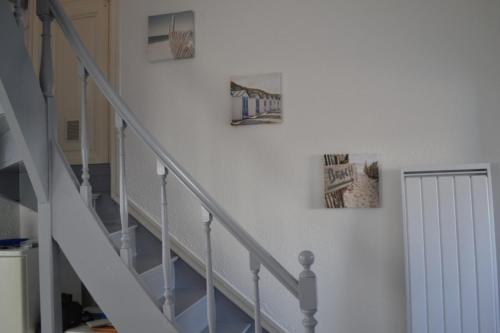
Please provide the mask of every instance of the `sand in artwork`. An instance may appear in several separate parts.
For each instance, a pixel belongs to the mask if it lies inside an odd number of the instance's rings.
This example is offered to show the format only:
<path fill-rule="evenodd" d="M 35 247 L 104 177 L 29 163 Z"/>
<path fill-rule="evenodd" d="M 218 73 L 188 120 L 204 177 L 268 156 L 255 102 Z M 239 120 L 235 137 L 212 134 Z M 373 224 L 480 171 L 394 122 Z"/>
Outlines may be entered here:
<path fill-rule="evenodd" d="M 325 154 L 324 161 L 325 203 L 327 208 L 376 208 L 380 207 L 379 189 L 379 171 L 378 162 L 375 154 Z"/>
<path fill-rule="evenodd" d="M 155 61 L 173 59 L 179 59 L 192 58 L 195 52 L 194 39 L 194 11 L 186 11 L 184 12 L 156 15 L 148 17 L 148 45 L 147 52 L 149 61 Z"/>

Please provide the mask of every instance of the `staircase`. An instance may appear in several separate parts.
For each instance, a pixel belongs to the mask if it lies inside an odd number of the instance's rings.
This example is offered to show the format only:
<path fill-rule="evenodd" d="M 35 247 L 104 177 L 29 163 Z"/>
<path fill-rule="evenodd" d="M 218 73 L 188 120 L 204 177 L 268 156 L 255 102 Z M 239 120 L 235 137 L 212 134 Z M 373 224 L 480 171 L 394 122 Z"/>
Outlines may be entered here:
<path fill-rule="evenodd" d="M 172 279 L 175 298 L 176 322 L 182 332 L 208 332 L 206 284 L 204 277 L 200 275 L 172 251 L 171 256 L 173 271 Z M 138 222 L 133 216 L 129 215 L 129 232 L 131 243 L 134 269 L 139 275 L 141 284 L 152 299 L 157 301 L 158 307 L 162 306 L 164 299 L 163 292 L 164 284 L 162 262 L 161 242 Z M 92 187 L 95 199 L 95 210 L 109 234 L 110 239 L 118 254 L 121 244 L 121 228 L 120 207 L 112 198 L 110 189 L 111 179 L 109 163 L 108 164 L 90 165 L 89 170 L 93 177 Z M 251 332 L 253 328 L 252 319 L 221 293 L 217 292 L 215 296 L 217 312 L 216 322 L 217 332 L 224 333 L 238 333 Z M 76 177 L 81 177 L 82 171 L 82 166 L 73 166 L 72 169 Z"/>
<path fill-rule="evenodd" d="M 0 39 L 2 46 L 0 53 L 0 170 L 19 162 L 24 165 L 32 183 L 38 202 L 40 257 L 40 274 L 42 317 L 42 332 L 60 332 L 60 310 L 58 306 L 56 252 L 62 251 L 98 305 L 121 333 L 153 332 L 194 333 L 286 332 L 275 326 L 266 326 L 266 317 L 260 307 L 259 273 L 263 266 L 277 281 L 296 298 L 303 317 L 304 333 L 314 333 L 317 322 L 314 316 L 317 310 L 316 276 L 310 269 L 314 261 L 314 255 L 306 250 L 298 256 L 304 271 L 296 278 L 287 270 L 232 218 L 172 157 L 140 123 L 133 113 L 106 80 L 85 48 L 58 0 L 37 0 L 37 13 L 43 24 L 41 69 L 39 85 L 24 45 L 20 19 L 22 15 L 22 1 L 0 0 Z M 56 127 L 52 81 L 52 61 L 50 28 L 54 19 L 60 27 L 77 56 L 81 66 L 82 80 L 80 132 L 82 166 L 72 168 L 67 162 L 56 141 Z M 156 238 L 129 214 L 126 181 L 124 137 L 126 130 L 137 136 L 156 154 L 161 193 L 161 239 Z M 200 220 L 204 225 L 206 240 L 205 272 L 202 277 L 171 249 L 166 190 L 168 177 L 174 177 L 186 186 L 200 202 Z M 252 311 L 246 314 L 215 288 L 211 246 L 211 224 L 220 223 L 249 253 L 248 260 L 254 289 Z M 114 108 L 117 138 L 120 196 L 117 204 L 110 195 L 110 174 L 108 165 L 89 166 L 86 95 L 89 76 Z"/>

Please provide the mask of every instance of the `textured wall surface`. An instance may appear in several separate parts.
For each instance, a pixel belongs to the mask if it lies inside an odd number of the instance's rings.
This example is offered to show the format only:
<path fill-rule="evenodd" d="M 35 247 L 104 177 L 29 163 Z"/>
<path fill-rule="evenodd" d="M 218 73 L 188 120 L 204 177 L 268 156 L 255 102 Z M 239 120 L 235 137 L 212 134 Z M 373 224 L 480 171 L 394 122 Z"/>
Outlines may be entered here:
<path fill-rule="evenodd" d="M 20 213 L 18 204 L 0 196 L 0 239 L 15 238 L 20 236 L 20 232 L 19 219 Z"/>
<path fill-rule="evenodd" d="M 160 141 L 242 225 L 290 271 L 298 275 L 297 254 L 304 249 L 314 250 L 317 262 L 314 268 L 319 276 L 319 333 L 400 333 L 405 331 L 405 284 L 399 171 L 403 166 L 500 161 L 499 135 L 500 113 L 500 3 L 492 0 L 463 1 L 355 0 L 155 0 L 139 1 L 120 1 L 121 89 L 126 100 L 144 124 Z M 382 171 L 381 189 L 382 209 L 328 210 L 323 208 L 321 154 L 334 152 L 378 153 Z M 229 75 L 283 72 L 284 121 L 281 125 L 230 127 Z M 196 20 L 196 58 L 189 60 L 149 63 L 146 59 L 147 15 L 194 9 Z M 131 197 L 152 216 L 159 216 L 159 192 L 154 159 L 143 145 L 129 135 L 127 143 Z M 169 181 L 170 216 L 175 235 L 200 256 L 204 255 L 202 230 L 197 202 L 175 181 Z M 215 268 L 248 296 L 252 294 L 246 252 L 217 224 L 214 233 Z M 300 318 L 297 302 L 264 271 L 262 275 L 264 309 L 292 332 L 299 332 Z"/>

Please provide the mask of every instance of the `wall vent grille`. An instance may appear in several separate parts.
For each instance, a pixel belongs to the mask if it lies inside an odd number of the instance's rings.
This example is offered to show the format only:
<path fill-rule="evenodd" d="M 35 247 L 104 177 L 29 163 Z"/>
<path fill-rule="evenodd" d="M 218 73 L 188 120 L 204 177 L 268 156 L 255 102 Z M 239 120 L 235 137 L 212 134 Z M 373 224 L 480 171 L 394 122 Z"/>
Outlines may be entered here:
<path fill-rule="evenodd" d="M 71 121 L 67 121 L 66 124 L 66 140 L 69 141 L 78 141 L 80 137 L 80 127 L 79 120 L 73 120 Z"/>

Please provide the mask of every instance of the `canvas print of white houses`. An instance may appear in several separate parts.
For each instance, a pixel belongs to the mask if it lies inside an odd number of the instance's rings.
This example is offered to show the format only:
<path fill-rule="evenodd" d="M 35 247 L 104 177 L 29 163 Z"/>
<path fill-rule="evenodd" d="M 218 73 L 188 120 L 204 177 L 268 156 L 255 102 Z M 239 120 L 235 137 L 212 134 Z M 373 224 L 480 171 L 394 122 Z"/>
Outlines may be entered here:
<path fill-rule="evenodd" d="M 324 163 L 325 203 L 327 208 L 376 208 L 380 206 L 379 199 L 379 171 L 378 162 L 375 154 L 326 154 L 324 157 Z"/>
<path fill-rule="evenodd" d="M 230 86 L 232 101 L 232 125 L 244 125 L 274 123 L 280 123 L 282 120 L 282 114 L 281 73 L 272 73 L 268 74 L 243 76 L 237 76 L 231 77 L 231 82 Z"/>
<path fill-rule="evenodd" d="M 194 39 L 194 11 L 185 11 L 185 12 L 148 16 L 148 41 L 147 52 L 149 61 L 155 61 L 173 59 L 181 59 L 194 57 L 195 50 Z"/>

